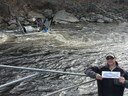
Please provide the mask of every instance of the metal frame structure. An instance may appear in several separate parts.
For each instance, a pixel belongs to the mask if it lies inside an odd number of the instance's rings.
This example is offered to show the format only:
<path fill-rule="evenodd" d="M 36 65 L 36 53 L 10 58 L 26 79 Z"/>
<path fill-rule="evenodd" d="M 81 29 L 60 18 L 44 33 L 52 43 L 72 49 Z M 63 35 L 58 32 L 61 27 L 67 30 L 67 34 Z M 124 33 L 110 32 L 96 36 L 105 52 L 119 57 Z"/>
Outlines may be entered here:
<path fill-rule="evenodd" d="M 18 70 L 26 70 L 34 72 L 39 72 L 34 74 L 33 74 L 26 77 L 21 78 L 17 80 L 15 80 L 11 82 L 5 83 L 7 84 L 0 85 L 0 89 L 14 84 L 21 82 L 30 78 L 35 77 L 39 75 L 41 74 L 39 73 L 54 73 L 68 75 L 83 76 L 87 76 L 83 73 L 79 73 L 67 72 L 52 70 L 44 69 L 33 68 L 27 67 L 20 67 L 14 66 L 4 65 L 0 65 L 0 68 L 8 68 Z M 50 93 L 44 96 L 49 96 L 53 95 L 62 91 L 68 90 L 82 85 L 85 84 L 90 83 L 96 80 L 93 79 L 92 80 L 78 84 L 76 84 L 76 85 L 61 89 L 57 91 Z"/>
<path fill-rule="evenodd" d="M 40 72 L 40 73 L 44 72 L 51 73 L 55 73 L 67 75 L 71 75 L 82 76 L 87 76 L 83 73 L 78 73 L 66 72 L 53 70 L 41 69 L 36 68 L 22 67 L 13 66 L 5 65 L 0 65 L 1 68 L 9 68 L 22 70 L 26 70 L 36 72 Z"/>

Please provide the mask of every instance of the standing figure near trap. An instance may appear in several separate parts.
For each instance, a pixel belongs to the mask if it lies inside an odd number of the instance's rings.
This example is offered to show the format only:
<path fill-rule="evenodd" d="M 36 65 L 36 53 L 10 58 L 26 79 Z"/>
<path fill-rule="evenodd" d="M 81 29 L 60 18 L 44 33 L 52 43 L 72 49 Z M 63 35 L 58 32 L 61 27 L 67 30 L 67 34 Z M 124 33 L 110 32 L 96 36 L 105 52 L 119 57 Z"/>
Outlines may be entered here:
<path fill-rule="evenodd" d="M 51 24 L 51 20 L 49 18 L 45 18 L 44 20 L 41 18 L 34 18 L 33 20 L 39 29 L 38 31 L 41 32 L 48 32 L 50 29 Z"/>

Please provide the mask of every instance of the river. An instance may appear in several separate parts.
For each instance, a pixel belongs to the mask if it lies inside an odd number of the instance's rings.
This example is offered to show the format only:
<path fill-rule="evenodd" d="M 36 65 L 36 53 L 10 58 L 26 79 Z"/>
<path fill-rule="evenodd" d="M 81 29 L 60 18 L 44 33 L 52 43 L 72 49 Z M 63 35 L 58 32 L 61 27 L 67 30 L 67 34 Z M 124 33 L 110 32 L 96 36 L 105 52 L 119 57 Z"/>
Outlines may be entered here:
<path fill-rule="evenodd" d="M 90 23 L 86 24 L 80 23 L 64 25 L 54 25 L 49 33 L 37 32 L 30 33 L 26 34 L 9 33 L 0 33 L 0 64 L 5 64 L 9 65 L 39 68 L 53 69 L 57 70 L 73 72 L 78 72 L 83 73 L 86 68 L 91 64 L 96 65 L 105 64 L 105 56 L 110 53 L 115 54 L 120 66 L 127 70 L 128 70 L 128 32 L 128 23 L 124 22 L 119 24 L 106 24 L 96 23 L 98 24 Z M 31 79 L 1 90 L 1 95 L 4 96 L 44 96 L 49 93 L 72 85 L 78 84 L 82 82 L 90 80 L 90 77 L 70 76 L 71 75 L 48 74 L 44 73 L 44 74 L 34 79 Z M 80 86 L 76 88 L 53 95 L 54 96 L 97 96 L 97 89 L 96 82 L 92 82 L 92 83 L 85 85 Z M 0 81 L 1 79 L 0 85 L 5 83 L 25 76 L 31 74 L 30 72 L 26 71 L 7 69 L 1 69 L 0 76 Z M 128 95 L 127 89 L 124 96 Z"/>

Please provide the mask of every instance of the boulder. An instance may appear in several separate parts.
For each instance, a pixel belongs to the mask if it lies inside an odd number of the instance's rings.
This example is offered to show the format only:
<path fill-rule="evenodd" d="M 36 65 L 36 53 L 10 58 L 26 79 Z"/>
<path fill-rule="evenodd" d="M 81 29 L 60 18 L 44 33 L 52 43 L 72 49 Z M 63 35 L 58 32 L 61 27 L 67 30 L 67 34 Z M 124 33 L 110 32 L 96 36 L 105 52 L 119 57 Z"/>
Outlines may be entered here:
<path fill-rule="evenodd" d="M 53 20 L 54 22 L 61 23 L 71 22 L 71 23 L 75 22 L 79 22 L 79 21 L 73 14 L 69 13 L 64 10 L 60 10 L 62 11 L 57 12 L 54 17 Z"/>
<path fill-rule="evenodd" d="M 29 25 L 30 24 L 27 20 L 26 22 L 25 20 L 24 25 Z"/>
<path fill-rule="evenodd" d="M 51 17 L 53 13 L 54 12 L 50 9 L 45 9 L 43 13 L 45 17 Z"/>
<path fill-rule="evenodd" d="M 84 21 L 84 22 L 88 21 L 87 18 L 83 17 L 81 17 L 80 21 Z"/>
<path fill-rule="evenodd" d="M 112 23 L 113 21 L 113 19 L 106 17 L 103 18 L 103 19 L 105 23 Z"/>
<path fill-rule="evenodd" d="M 23 17 L 18 17 L 18 20 L 21 22 L 23 22 L 25 18 Z"/>
<path fill-rule="evenodd" d="M 9 25 L 13 24 L 17 24 L 16 20 L 14 19 L 10 20 L 8 23 Z"/>
<path fill-rule="evenodd" d="M 97 22 L 100 23 L 104 23 L 104 20 L 102 19 L 98 19 Z"/>
<path fill-rule="evenodd" d="M 104 23 L 109 23 L 113 22 L 113 19 L 106 17 L 100 14 L 97 14 L 93 13 L 89 15 L 89 19 L 85 21 L 93 22 Z"/>
<path fill-rule="evenodd" d="M 26 20 L 29 22 L 33 22 L 37 19 L 35 18 L 30 18 Z"/>
<path fill-rule="evenodd" d="M 59 95 L 60 96 L 67 96 L 67 92 L 66 91 L 62 91 Z"/>
<path fill-rule="evenodd" d="M 42 19 L 46 18 L 41 14 L 33 11 L 31 11 L 28 13 L 28 17 L 31 18 L 35 17 L 36 18 L 44 18 Z"/>
<path fill-rule="evenodd" d="M 103 19 L 104 16 L 100 14 L 97 14 L 96 17 L 98 19 Z"/>
<path fill-rule="evenodd" d="M 18 26 L 15 24 L 10 24 L 12 25 L 8 26 L 8 29 L 14 29 Z"/>
<path fill-rule="evenodd" d="M 87 20 L 90 22 L 96 22 L 97 20 L 97 18 L 95 17 L 91 17 Z"/>
<path fill-rule="evenodd" d="M 104 23 L 103 16 L 104 15 L 98 14 L 91 14 L 90 21 L 91 22 L 93 22 Z"/>

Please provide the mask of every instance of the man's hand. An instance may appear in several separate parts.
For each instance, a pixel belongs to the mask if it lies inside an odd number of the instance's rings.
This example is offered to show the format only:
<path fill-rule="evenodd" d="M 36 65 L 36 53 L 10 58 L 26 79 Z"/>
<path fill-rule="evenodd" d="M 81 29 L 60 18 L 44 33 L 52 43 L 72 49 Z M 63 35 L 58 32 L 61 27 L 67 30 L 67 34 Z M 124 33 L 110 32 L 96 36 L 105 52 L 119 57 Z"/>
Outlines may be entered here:
<path fill-rule="evenodd" d="M 100 74 L 96 74 L 96 79 L 98 80 L 102 80 L 103 79 L 101 75 Z"/>
<path fill-rule="evenodd" d="M 124 77 L 120 77 L 119 80 L 120 83 L 124 84 L 126 80 L 125 79 Z"/>

